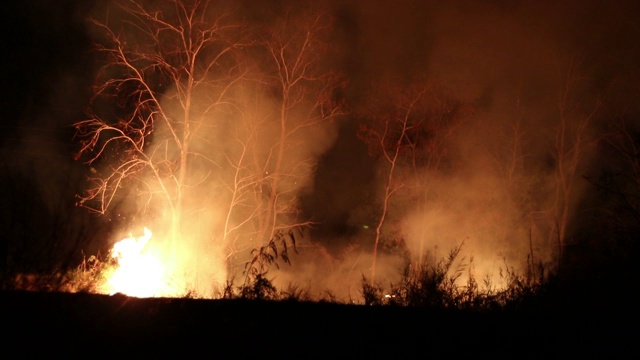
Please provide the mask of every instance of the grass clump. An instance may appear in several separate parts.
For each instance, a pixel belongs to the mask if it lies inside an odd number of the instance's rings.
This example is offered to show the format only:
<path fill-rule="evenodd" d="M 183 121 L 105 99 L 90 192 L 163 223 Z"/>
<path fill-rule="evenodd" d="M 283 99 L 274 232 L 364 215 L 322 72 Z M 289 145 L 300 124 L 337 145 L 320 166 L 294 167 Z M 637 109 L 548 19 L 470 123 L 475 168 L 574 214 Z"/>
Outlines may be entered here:
<path fill-rule="evenodd" d="M 112 258 L 105 260 L 98 256 L 92 255 L 88 258 L 83 259 L 82 263 L 76 268 L 68 272 L 65 277 L 64 287 L 66 291 L 73 292 L 102 293 L 103 291 L 102 287 L 106 284 L 108 278 L 117 268 L 117 262 Z"/>
<path fill-rule="evenodd" d="M 537 278 L 531 268 L 524 274 L 518 274 L 513 268 L 505 265 L 504 269 L 500 268 L 499 273 L 500 287 L 493 283 L 490 277 L 486 276 L 483 281 L 483 287 L 479 284 L 472 270 L 473 258 L 467 262 L 465 258 L 458 260 L 459 255 L 462 248 L 462 244 L 450 251 L 448 255 L 436 263 L 426 261 L 406 267 L 403 272 L 401 280 L 396 284 L 390 284 L 388 290 L 379 284 L 374 284 L 363 276 L 361 290 L 365 305 L 387 305 L 441 309 L 458 309 L 491 310 L 527 304 L 539 294 L 542 288 L 544 273 L 540 267 Z M 466 283 L 459 283 L 466 270 L 467 276 Z"/>
<path fill-rule="evenodd" d="M 285 263 L 291 265 L 288 252 L 290 246 L 297 252 L 294 235 L 287 237 L 279 233 L 275 238 L 270 240 L 268 244 L 259 248 L 251 250 L 251 260 L 246 263 L 243 273 L 244 278 L 242 285 L 236 286 L 233 279 L 227 282 L 224 288 L 222 296 L 223 299 L 273 300 L 310 300 L 308 292 L 291 283 L 286 290 L 278 290 L 273 283 L 273 279 L 268 278 L 269 267 L 274 266 L 279 269 L 278 259 Z M 289 245 L 287 239 L 292 242 Z"/>

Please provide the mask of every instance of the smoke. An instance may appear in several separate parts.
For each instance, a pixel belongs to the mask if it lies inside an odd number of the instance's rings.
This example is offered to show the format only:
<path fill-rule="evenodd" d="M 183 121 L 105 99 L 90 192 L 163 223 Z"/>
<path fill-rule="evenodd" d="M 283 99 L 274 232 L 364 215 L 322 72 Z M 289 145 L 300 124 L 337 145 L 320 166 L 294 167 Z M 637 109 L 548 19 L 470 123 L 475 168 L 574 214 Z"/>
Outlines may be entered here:
<path fill-rule="evenodd" d="M 261 91 L 256 91 L 256 83 L 242 82 L 232 93 L 228 101 L 235 103 L 234 108 L 242 108 L 241 112 L 230 111 L 226 108 L 208 113 L 198 124 L 197 135 L 190 144 L 190 149 L 195 155 L 189 159 L 189 173 L 185 185 L 193 190 L 187 192 L 184 200 L 183 215 L 184 219 L 183 236 L 193 240 L 181 239 L 184 245 L 179 246 L 193 255 L 204 267 L 214 267 L 208 270 L 198 269 L 201 284 L 223 284 L 227 276 L 239 278 L 246 262 L 250 260 L 250 250 L 264 245 L 259 238 L 260 212 L 268 207 L 269 194 L 274 191 L 278 193 L 278 201 L 285 206 L 294 206 L 302 195 L 313 191 L 313 175 L 318 157 L 331 146 L 336 137 L 335 124 L 327 122 L 304 126 L 307 119 L 302 115 L 295 114 L 289 118 L 289 129 L 302 126 L 283 139 L 280 134 L 280 119 L 276 100 Z M 282 141 L 286 141 L 285 151 L 280 168 L 276 170 L 274 160 L 278 146 Z M 194 99 L 206 108 L 210 93 L 196 93 Z M 289 222 L 304 221 L 292 214 L 279 220 L 284 227 Z M 167 143 L 162 142 L 151 148 L 150 153 L 162 153 Z M 170 224 L 170 211 L 155 221 Z M 277 188 L 271 188 L 268 179 L 279 178 Z M 155 131 L 159 134 L 163 134 L 163 127 L 161 123 Z M 208 254 L 205 259 L 197 254 Z M 178 159 L 176 153 L 169 159 Z M 170 91 L 165 97 L 173 97 Z"/>
<path fill-rule="evenodd" d="M 189 251 L 180 257 L 190 259 L 206 253 L 193 263 L 202 282 L 220 282 L 226 272 L 239 273 L 256 241 L 259 226 L 248 227 L 242 222 L 267 205 L 270 191 L 279 192 L 281 202 L 299 210 L 281 214 L 288 221 L 310 221 L 314 223 L 299 241 L 298 255 L 291 255 L 292 264 L 273 271 L 280 284 L 309 284 L 315 293 L 332 292 L 342 298 L 355 297 L 362 276 L 370 273 L 374 231 L 386 165 L 368 154 L 366 146 L 356 135 L 364 114 L 371 109 L 373 90 L 390 85 L 398 91 L 422 78 L 474 111 L 464 115 L 442 146 L 446 158 L 441 167 L 414 169 L 404 165 L 396 169 L 405 186 L 392 203 L 392 212 L 386 227 L 378 274 L 382 283 L 396 279 L 407 264 L 429 256 L 439 258 L 463 242 L 463 255 L 480 276 L 506 264 L 525 271 L 532 258 L 550 268 L 559 262 L 559 233 L 565 230 L 564 251 L 578 247 L 574 236 L 584 229 L 584 204 L 596 203 L 588 180 L 609 164 L 597 142 L 622 117 L 630 128 L 637 128 L 640 46 L 637 41 L 638 4 L 630 0 L 606 4 L 596 1 L 437 1 L 403 0 L 394 2 L 333 0 L 325 3 L 333 18 L 333 32 L 323 39 L 338 50 L 316 60 L 323 69 L 336 66 L 349 83 L 333 95 L 348 104 L 352 115 L 317 125 L 301 127 L 286 139 L 282 168 L 275 174 L 281 104 L 276 91 L 265 84 L 273 81 L 274 71 L 263 51 L 244 46 L 242 52 L 256 61 L 245 78 L 229 88 L 225 100 L 213 110 L 205 110 L 222 89 L 203 88 L 194 93 L 193 114 L 200 114 L 191 147 L 190 169 L 183 217 L 188 219 L 183 240 Z M 104 34 L 89 24 L 80 31 L 79 19 L 89 13 L 119 28 L 122 13 L 104 11 L 110 3 L 66 1 L 63 6 L 41 5 L 35 17 L 9 23 L 7 35 L 19 29 L 32 32 L 31 43 L 10 42 L 14 69 L 4 82 L 17 85 L 27 73 L 34 78 L 5 96 L 9 116 L 29 118 L 17 125 L 17 134 L 4 135 L 3 145 L 10 144 L 4 164 L 32 179 L 46 213 L 57 213 L 62 196 L 81 183 L 69 158 L 71 133 L 61 128 L 83 117 L 92 58 L 86 37 L 102 42 Z M 124 227 L 152 226 L 155 241 L 168 231 L 170 211 L 147 197 L 161 198 L 157 182 L 142 178 L 150 186 L 129 189 L 120 207 L 106 216 Z M 293 19 L 305 11 L 284 0 L 276 3 L 222 2 L 210 9 L 212 16 L 231 14 L 226 20 L 245 28 L 263 27 L 260 42 L 286 13 Z M 181 149 L 167 144 L 168 129 L 159 124 L 150 138 L 147 154 L 167 159 L 159 168 L 168 175 Z M 162 104 L 172 116 L 180 118 L 182 109 L 176 98 L 176 88 L 161 83 Z M 302 103 L 290 115 L 291 126 L 303 123 L 313 103 Z M 49 14 L 54 10 L 72 17 L 68 25 Z M 235 186 L 247 186 L 257 197 L 233 190 Z M 237 265 L 232 269 L 221 269 L 217 264 L 229 261 Z M 18 94 L 25 94 L 21 108 L 14 104 Z M 572 186 L 568 193 L 559 186 L 562 179 Z M 136 43 L 135 33 L 128 33 L 128 44 Z M 289 31 L 290 40 L 304 32 Z M 280 176 L 278 183 L 268 183 L 275 176 Z M 229 224 L 244 224 L 242 231 Z M 38 49 L 19 54 L 21 48 Z M 8 192 L 3 198 L 17 198 Z M 51 160 L 59 154 L 62 162 Z"/>
<path fill-rule="evenodd" d="M 638 72 L 632 69 L 639 53 L 632 39 L 638 30 L 630 14 L 637 13 L 638 7 L 629 2 L 621 2 L 609 7 L 597 2 L 476 2 L 470 1 L 430 2 L 408 0 L 389 4 L 383 2 L 337 3 L 347 46 L 344 65 L 350 77 L 349 104 L 355 112 L 370 112 L 372 94 L 369 90 L 396 78 L 397 85 L 410 84 L 420 77 L 447 90 L 455 99 L 474 108 L 443 146 L 447 154 L 446 167 L 438 169 L 423 169 L 413 176 L 407 168 L 396 169 L 411 191 L 394 199 L 394 221 L 387 221 L 387 226 L 400 228 L 385 241 L 403 240 L 414 262 L 425 256 L 445 257 L 450 250 L 464 242 L 460 256 L 471 262 L 476 276 L 497 276 L 500 268 L 511 267 L 521 273 L 532 269 L 532 264 L 542 264 L 547 271 L 554 271 L 561 255 L 579 246 L 574 237 L 586 225 L 581 220 L 589 210 L 582 207 L 593 195 L 593 186 L 586 179 L 599 173 L 606 165 L 598 156 L 598 142 L 615 112 L 630 111 L 635 114 L 633 96 L 638 90 L 626 91 Z M 316 206 L 306 211 L 321 214 L 315 240 L 332 248 L 332 255 L 346 264 L 355 264 L 370 256 L 373 234 L 362 226 L 374 222 L 382 200 L 374 197 L 384 185 L 385 163 L 373 163 L 371 157 L 352 160 L 353 153 L 363 154 L 356 138 L 357 126 L 344 125 L 336 144 L 353 143 L 330 151 L 320 164 L 317 178 L 325 181 L 340 180 L 323 186 L 308 203 Z M 397 278 L 400 268 L 407 265 L 396 256 L 388 256 L 395 261 L 379 274 L 381 283 Z M 345 185 L 344 179 L 350 179 L 349 186 L 369 193 L 364 199 L 355 193 L 336 191 Z M 417 197 L 426 198 L 420 205 L 404 199 Z M 375 174 L 365 179 L 360 174 L 376 168 Z M 344 169 L 348 175 L 335 176 L 335 168 Z M 368 276 L 368 267 L 358 270 Z M 344 244 L 343 253 L 336 245 Z M 333 206 L 323 209 L 323 203 Z"/>
<path fill-rule="evenodd" d="M 136 154 L 145 160 L 145 172 L 128 175 L 120 191 L 125 195 L 119 209 L 135 214 L 131 226 L 150 226 L 154 232 L 154 241 L 164 248 L 168 260 L 199 294 L 209 294 L 213 284 L 220 286 L 229 278 L 239 277 L 245 265 L 255 259 L 252 250 L 257 251 L 282 234 L 294 234 L 293 230 L 310 222 L 298 214 L 299 199 L 304 194 L 312 193 L 317 159 L 332 146 L 337 134 L 333 113 L 338 110 L 332 92 L 338 84 L 323 58 L 329 54 L 324 50 L 330 48 L 328 18 L 301 8 L 292 8 L 281 14 L 265 8 L 265 14 L 252 13 L 255 23 L 245 23 L 246 14 L 233 12 L 223 5 L 211 3 L 209 8 L 196 8 L 197 18 L 181 20 L 197 29 L 212 29 L 212 37 L 198 46 L 188 47 L 173 30 L 154 30 L 157 24 L 145 16 L 138 16 L 138 3 L 124 3 L 134 8 L 108 12 L 106 46 L 123 46 L 126 59 L 115 57 L 113 76 L 141 77 L 114 89 L 123 99 L 119 104 L 126 113 L 132 107 L 131 118 L 145 127 L 145 154 Z M 148 13 L 156 13 L 167 23 L 178 22 L 173 16 L 185 16 L 172 8 L 147 8 Z M 159 59 L 157 72 L 150 71 L 143 61 Z M 210 33 L 186 33 L 195 43 Z M 109 172 L 121 164 L 106 163 L 102 166 Z M 151 111 L 144 106 L 145 100 L 154 104 Z M 205 9 L 212 17 L 200 16 Z M 195 55 L 193 66 L 186 60 Z M 136 90 L 126 92 L 129 83 Z M 138 73 L 130 71 L 131 66 L 137 67 Z M 144 122 L 153 117 L 153 125 Z"/>

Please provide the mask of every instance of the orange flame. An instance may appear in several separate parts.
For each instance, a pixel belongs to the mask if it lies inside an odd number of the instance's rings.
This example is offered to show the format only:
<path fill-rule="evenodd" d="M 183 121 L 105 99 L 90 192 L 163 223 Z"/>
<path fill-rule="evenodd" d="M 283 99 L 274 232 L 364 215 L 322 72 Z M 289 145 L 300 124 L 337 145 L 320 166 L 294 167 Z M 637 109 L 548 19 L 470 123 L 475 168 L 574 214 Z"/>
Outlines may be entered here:
<path fill-rule="evenodd" d="M 111 256 L 117 260 L 118 264 L 115 270 L 106 282 L 109 294 L 121 293 L 129 296 L 142 297 L 176 296 L 178 291 L 170 285 L 168 273 L 166 267 L 160 259 L 160 258 L 151 252 L 147 245 L 152 236 L 152 232 L 145 226 L 143 235 L 139 237 L 135 237 L 131 235 L 115 244 L 111 252 Z"/>

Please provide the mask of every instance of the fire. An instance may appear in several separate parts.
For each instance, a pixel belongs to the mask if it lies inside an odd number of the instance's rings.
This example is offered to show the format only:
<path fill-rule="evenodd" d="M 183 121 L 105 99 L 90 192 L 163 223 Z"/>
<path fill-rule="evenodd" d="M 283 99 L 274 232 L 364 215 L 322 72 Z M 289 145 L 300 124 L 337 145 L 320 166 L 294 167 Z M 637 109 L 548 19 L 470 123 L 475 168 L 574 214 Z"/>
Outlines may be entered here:
<path fill-rule="evenodd" d="M 106 284 L 109 294 L 121 293 L 127 295 L 137 297 L 146 297 L 175 296 L 178 291 L 170 284 L 170 277 L 166 267 L 157 255 L 153 253 L 148 245 L 153 233 L 145 226 L 143 235 L 138 237 L 130 236 L 121 240 L 114 245 L 111 252 L 111 256 L 117 260 L 117 266 L 113 273 L 107 278 Z"/>

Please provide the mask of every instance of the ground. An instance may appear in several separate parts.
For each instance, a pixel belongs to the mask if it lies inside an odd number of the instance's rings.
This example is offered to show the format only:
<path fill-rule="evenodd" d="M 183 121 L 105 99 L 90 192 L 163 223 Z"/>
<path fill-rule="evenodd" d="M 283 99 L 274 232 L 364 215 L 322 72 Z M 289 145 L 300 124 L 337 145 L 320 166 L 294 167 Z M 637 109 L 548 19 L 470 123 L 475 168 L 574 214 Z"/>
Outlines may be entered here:
<path fill-rule="evenodd" d="M 335 304 L 295 302 L 267 302 L 232 300 L 167 299 L 139 299 L 119 295 L 109 296 L 85 294 L 24 292 L 1 292 L 3 328 L 5 349 L 16 351 L 20 354 L 37 353 L 90 356 L 161 355 L 189 356 L 194 355 L 223 358 L 263 358 L 270 357 L 303 359 L 326 358 L 429 358 L 436 355 L 457 358 L 469 356 L 493 357 L 606 355 L 625 354 L 633 349 L 630 335 L 623 323 L 631 318 L 613 318 L 608 310 L 598 313 L 582 308 L 552 310 L 547 307 L 539 309 L 484 313 Z"/>

